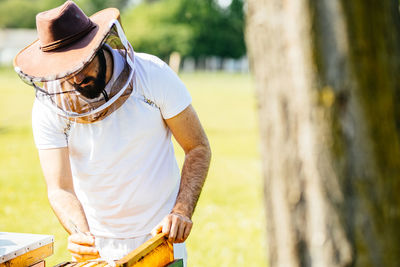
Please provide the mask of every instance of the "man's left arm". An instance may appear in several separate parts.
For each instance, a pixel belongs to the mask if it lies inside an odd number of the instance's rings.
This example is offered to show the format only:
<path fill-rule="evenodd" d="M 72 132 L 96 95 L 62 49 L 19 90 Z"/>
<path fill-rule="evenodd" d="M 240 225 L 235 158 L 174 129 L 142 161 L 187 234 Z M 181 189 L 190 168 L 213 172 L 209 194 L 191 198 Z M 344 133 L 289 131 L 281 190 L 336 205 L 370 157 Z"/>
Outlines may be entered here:
<path fill-rule="evenodd" d="M 161 232 L 169 234 L 169 240 L 174 243 L 180 243 L 186 240 L 191 230 L 193 224 L 191 219 L 202 189 L 205 180 L 208 172 L 211 156 L 211 152 L 208 140 L 195 111 L 191 104 L 186 109 L 173 118 L 165 120 L 172 133 L 177 141 L 183 149 L 185 153 L 185 160 L 182 168 L 180 188 L 175 205 L 171 213 L 165 217 L 161 223 L 153 230 L 153 234 Z"/>

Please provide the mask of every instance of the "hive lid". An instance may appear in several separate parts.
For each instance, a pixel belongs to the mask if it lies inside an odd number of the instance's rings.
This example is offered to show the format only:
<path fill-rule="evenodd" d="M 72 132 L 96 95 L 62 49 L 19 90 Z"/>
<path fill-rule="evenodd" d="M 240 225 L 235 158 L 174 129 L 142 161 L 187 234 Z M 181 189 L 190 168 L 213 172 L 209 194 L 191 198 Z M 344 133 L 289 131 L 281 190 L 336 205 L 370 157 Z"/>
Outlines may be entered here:
<path fill-rule="evenodd" d="M 39 248 L 45 246 L 54 242 L 54 237 L 50 235 L 44 235 L 32 234 L 20 233 L 0 232 L 0 264 L 4 262 L 8 261 L 31 251 Z"/>

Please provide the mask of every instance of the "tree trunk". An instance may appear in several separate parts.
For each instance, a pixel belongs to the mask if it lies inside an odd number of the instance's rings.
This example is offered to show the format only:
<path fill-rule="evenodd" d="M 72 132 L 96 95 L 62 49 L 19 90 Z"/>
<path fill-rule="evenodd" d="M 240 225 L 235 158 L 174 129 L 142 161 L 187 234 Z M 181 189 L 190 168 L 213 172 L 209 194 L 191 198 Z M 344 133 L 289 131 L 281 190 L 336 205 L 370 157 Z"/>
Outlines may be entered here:
<path fill-rule="evenodd" d="M 347 0 L 248 0 L 247 29 L 247 43 L 258 95 L 267 220 L 268 255 L 270 267 L 279 266 L 400 266 L 400 83 L 400 21 L 397 1 Z"/>

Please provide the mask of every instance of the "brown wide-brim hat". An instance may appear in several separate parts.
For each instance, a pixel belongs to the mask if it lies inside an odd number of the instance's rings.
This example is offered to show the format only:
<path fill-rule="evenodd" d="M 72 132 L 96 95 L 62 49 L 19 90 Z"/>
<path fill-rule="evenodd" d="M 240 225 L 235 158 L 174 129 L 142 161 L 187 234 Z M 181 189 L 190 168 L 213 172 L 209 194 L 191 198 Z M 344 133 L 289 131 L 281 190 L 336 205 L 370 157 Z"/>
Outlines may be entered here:
<path fill-rule="evenodd" d="M 48 81 L 62 78 L 83 68 L 92 59 L 110 30 L 110 22 L 120 19 L 120 13 L 118 9 L 114 8 L 108 8 L 100 11 L 89 17 L 72 1 L 66 1 L 63 5 L 53 9 L 39 13 L 36 17 L 36 22 L 38 34 L 38 39 L 18 53 L 14 59 L 14 67 L 16 71 L 35 80 Z"/>

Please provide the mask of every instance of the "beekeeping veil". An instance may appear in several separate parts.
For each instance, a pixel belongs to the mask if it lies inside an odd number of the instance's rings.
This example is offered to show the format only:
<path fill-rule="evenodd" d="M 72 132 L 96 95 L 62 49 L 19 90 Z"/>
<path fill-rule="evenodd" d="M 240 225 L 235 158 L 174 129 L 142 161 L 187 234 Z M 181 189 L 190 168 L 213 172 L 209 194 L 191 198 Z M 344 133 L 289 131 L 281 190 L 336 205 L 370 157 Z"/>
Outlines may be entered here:
<path fill-rule="evenodd" d="M 132 91 L 132 84 L 134 72 L 134 63 L 133 50 L 126 38 L 119 21 L 120 17 L 118 9 L 112 8 L 104 9 L 88 18 L 73 1 L 66 1 L 62 6 L 37 14 L 36 21 L 39 39 L 18 53 L 14 60 L 14 68 L 22 80 L 35 88 L 36 98 L 58 114 L 71 120 L 83 123 L 90 123 L 103 119 L 123 104 Z M 99 57 L 99 73 L 104 72 L 104 50 L 108 51 L 113 61 L 113 69 L 111 78 L 99 96 L 89 96 L 80 91 L 74 82 L 74 77 L 87 67 L 95 57 Z"/>

